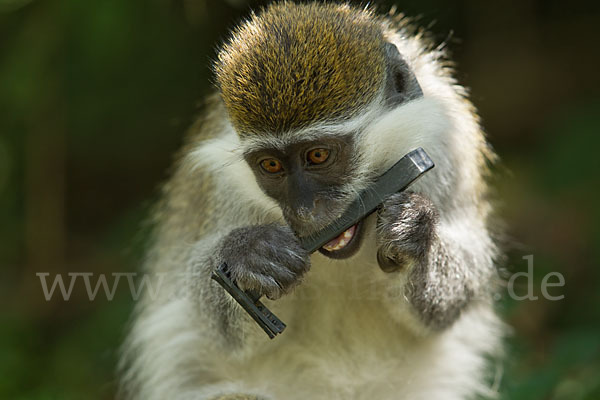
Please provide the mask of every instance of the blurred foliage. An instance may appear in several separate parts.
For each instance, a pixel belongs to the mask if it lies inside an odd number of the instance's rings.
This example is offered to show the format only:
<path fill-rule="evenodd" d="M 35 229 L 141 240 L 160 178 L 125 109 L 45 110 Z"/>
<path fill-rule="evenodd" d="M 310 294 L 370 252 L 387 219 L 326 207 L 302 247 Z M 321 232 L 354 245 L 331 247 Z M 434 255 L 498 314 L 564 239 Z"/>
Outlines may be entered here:
<path fill-rule="evenodd" d="M 114 397 L 114 368 L 133 303 L 121 284 L 114 300 L 88 301 L 82 288 L 76 286 L 70 301 L 45 301 L 36 272 L 62 273 L 86 271 L 104 273 L 135 271 L 143 254 L 144 219 L 186 130 L 199 111 L 204 96 L 212 91 L 209 63 L 228 29 L 263 3 L 240 0 L 152 0 L 148 1 L 0 0 L 0 399 L 108 399 Z M 515 302 L 506 296 L 498 304 L 511 327 L 501 389 L 504 399 L 600 400 L 600 274 L 599 149 L 600 141 L 599 7 L 596 2 L 541 0 L 483 2 L 479 1 L 401 0 L 376 2 L 383 11 L 394 5 L 432 31 L 438 42 L 446 40 L 458 65 L 458 80 L 469 87 L 492 143 L 504 161 L 496 167 L 496 188 L 510 236 L 507 269 L 514 272 L 528 268 L 523 256 L 534 254 L 534 288 L 540 300 Z M 545 301 L 539 293 L 543 276 L 554 271 L 564 274 L 566 286 L 551 289 L 551 295 L 565 295 L 562 301 Z"/>

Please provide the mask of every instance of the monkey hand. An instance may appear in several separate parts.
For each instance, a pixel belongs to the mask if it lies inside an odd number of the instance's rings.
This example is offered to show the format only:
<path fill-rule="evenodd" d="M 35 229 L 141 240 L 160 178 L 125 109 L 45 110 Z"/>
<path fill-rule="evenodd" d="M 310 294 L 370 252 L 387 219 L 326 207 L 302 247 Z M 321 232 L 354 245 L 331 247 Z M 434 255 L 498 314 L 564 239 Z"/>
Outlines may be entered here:
<path fill-rule="evenodd" d="M 310 267 L 310 254 L 301 247 L 300 243 L 289 227 L 271 224 L 244 227 L 233 230 L 222 241 L 219 253 L 219 258 L 227 263 L 232 278 L 242 290 L 250 290 L 272 299 L 276 299 L 287 293 L 300 283 L 302 277 Z"/>
<path fill-rule="evenodd" d="M 435 233 L 435 228 L 438 218 L 438 213 L 433 203 L 424 195 L 412 192 L 401 192 L 393 195 L 383 203 L 378 213 L 377 230 L 377 243 L 378 247 L 377 260 L 381 269 L 386 272 L 395 272 L 414 261 L 424 260 Z"/>

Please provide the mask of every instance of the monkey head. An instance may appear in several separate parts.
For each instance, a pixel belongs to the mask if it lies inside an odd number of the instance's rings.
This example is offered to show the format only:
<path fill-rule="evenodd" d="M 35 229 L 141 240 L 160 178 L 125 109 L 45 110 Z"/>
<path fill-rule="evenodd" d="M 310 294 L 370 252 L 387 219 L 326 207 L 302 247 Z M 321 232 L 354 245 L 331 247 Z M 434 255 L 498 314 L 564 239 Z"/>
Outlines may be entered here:
<path fill-rule="evenodd" d="M 366 170 L 360 144 L 362 131 L 383 113 L 422 96 L 422 92 L 415 76 L 395 45 L 385 39 L 385 22 L 368 10 L 354 8 L 348 5 L 315 3 L 305 4 L 273 4 L 258 14 L 254 14 L 236 30 L 220 51 L 214 66 L 217 84 L 231 121 L 240 139 L 245 159 L 253 171 L 262 190 L 279 204 L 287 221 L 299 236 L 309 235 L 326 225 L 341 214 L 351 199 L 375 177 Z M 342 258 L 350 256 L 359 246 L 361 224 L 357 224 L 320 250 L 330 257 Z"/>

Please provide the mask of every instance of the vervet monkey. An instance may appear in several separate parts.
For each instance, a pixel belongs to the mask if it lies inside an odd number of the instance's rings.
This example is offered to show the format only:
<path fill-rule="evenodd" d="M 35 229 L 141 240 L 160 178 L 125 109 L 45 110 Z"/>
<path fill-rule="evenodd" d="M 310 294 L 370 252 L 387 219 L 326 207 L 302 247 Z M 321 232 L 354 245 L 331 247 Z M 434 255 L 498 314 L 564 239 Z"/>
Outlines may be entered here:
<path fill-rule="evenodd" d="M 162 278 L 161 286 L 139 303 L 123 357 L 123 398 L 148 400 L 162 399 L 465 399 L 492 395 L 487 358 L 498 351 L 503 328 L 492 306 L 498 252 L 490 233 L 490 208 L 485 180 L 487 160 L 493 158 L 465 89 L 457 84 L 441 47 L 434 47 L 400 16 L 377 16 L 373 11 L 344 4 L 282 2 L 271 5 L 240 25 L 221 49 L 214 65 L 218 93 L 210 99 L 205 115 L 192 128 L 155 215 L 156 229 L 144 270 Z M 301 246 L 297 238 L 312 234 L 338 217 L 359 192 L 406 153 L 423 146 L 437 166 L 407 191 L 390 197 L 379 210 L 310 256 Z M 210 275 L 222 262 L 227 262 L 238 286 L 267 296 L 266 305 L 285 320 L 289 328 L 272 342 Z"/>

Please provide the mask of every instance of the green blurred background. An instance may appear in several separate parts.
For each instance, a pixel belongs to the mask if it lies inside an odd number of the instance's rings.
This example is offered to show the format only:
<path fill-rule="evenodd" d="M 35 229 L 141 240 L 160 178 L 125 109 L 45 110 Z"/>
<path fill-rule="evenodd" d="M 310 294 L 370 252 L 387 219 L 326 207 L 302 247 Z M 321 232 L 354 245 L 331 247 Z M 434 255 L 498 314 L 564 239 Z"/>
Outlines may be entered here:
<path fill-rule="evenodd" d="M 77 0 L 0 0 L 0 399 L 109 399 L 114 396 L 117 353 L 133 304 L 126 285 L 120 285 L 113 302 L 102 296 L 90 302 L 82 285 L 76 285 L 70 301 L 44 299 L 37 272 L 61 273 L 76 272 L 106 273 L 135 271 L 141 257 L 145 235 L 142 224 L 188 127 L 201 108 L 203 97 L 212 91 L 209 61 L 228 30 L 261 2 L 238 0 L 106 0 L 89 2 Z M 460 81 L 472 89 L 472 100 L 480 111 L 489 139 L 501 157 L 494 182 L 510 234 L 507 270 L 515 272 L 527 269 L 525 255 L 534 255 L 534 289 L 539 301 L 515 301 L 506 296 L 497 305 L 513 328 L 504 364 L 503 399 L 600 399 L 600 217 L 599 207 L 600 173 L 600 9 L 597 2 L 528 0 L 518 1 L 484 1 L 401 0 L 376 2 L 385 11 L 393 4 L 428 28 L 440 42 L 448 38 Z M 565 287 L 549 289 L 552 295 L 565 295 L 562 301 L 543 300 L 539 288 L 546 273 L 557 271 L 565 275 Z"/>

